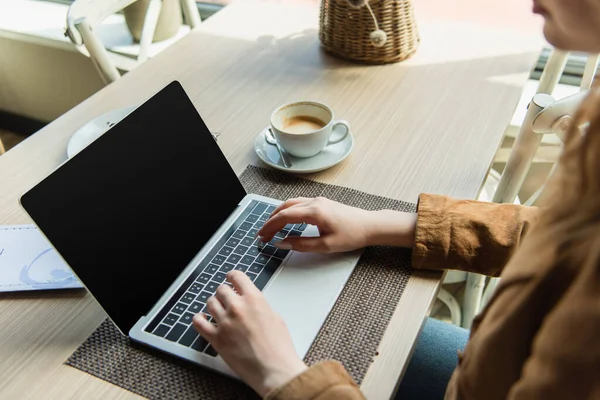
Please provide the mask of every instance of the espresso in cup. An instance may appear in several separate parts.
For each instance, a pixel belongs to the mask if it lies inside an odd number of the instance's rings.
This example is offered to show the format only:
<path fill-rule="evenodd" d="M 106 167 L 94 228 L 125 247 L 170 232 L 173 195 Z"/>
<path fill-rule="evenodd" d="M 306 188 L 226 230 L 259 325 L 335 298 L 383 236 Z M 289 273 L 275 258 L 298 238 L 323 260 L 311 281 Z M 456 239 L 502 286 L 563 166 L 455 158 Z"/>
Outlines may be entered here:
<path fill-rule="evenodd" d="M 312 132 L 321 129 L 327 125 L 327 124 L 318 118 L 306 115 L 299 115 L 288 118 L 283 121 L 283 130 L 286 132 L 296 134 L 304 134 Z"/>
<path fill-rule="evenodd" d="M 311 101 L 304 101 L 284 105 L 275 110 L 271 117 L 271 127 L 274 135 L 281 147 L 291 155 L 302 158 L 312 157 L 320 152 L 327 146 L 341 141 L 349 134 L 349 124 L 345 121 L 335 121 L 333 112 L 330 107 L 322 103 Z"/>

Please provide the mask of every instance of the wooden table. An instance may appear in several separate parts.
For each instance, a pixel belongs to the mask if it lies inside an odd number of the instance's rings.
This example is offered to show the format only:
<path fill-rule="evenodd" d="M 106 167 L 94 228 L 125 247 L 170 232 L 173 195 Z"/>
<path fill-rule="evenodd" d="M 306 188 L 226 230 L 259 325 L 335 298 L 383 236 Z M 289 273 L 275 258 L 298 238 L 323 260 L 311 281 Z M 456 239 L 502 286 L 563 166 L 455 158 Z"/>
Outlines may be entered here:
<path fill-rule="evenodd" d="M 174 79 L 181 82 L 211 130 L 220 132 L 219 145 L 238 174 L 249 164 L 260 164 L 251 147 L 255 134 L 268 123 L 270 111 L 282 103 L 298 99 L 316 99 L 330 104 L 338 116 L 351 122 L 356 141 L 354 153 L 343 163 L 327 171 L 309 176 L 313 180 L 341 185 L 379 195 L 415 202 L 420 192 L 434 192 L 465 198 L 476 198 L 540 47 L 539 21 L 520 13 L 517 25 L 492 13 L 482 16 L 476 0 L 455 0 L 456 14 L 440 13 L 435 0 L 418 1 L 417 15 L 422 42 L 416 57 L 401 64 L 382 66 L 362 66 L 340 61 L 321 52 L 317 39 L 318 10 L 315 2 L 272 1 L 260 2 L 245 0 L 231 5 L 207 21 L 204 26 L 115 83 L 108 86 L 0 158 L 0 224 L 30 223 L 16 201 L 20 195 L 66 159 L 66 144 L 73 131 L 92 118 L 115 108 L 139 104 Z M 133 394 L 63 364 L 67 357 L 89 336 L 106 315 L 89 295 L 80 293 L 36 292 L 0 296 L 0 398 L 134 398 Z M 411 353 L 416 338 L 438 290 L 441 273 L 414 272 L 379 348 L 379 354 L 361 385 L 368 398 L 379 399 L 390 397 Z"/>

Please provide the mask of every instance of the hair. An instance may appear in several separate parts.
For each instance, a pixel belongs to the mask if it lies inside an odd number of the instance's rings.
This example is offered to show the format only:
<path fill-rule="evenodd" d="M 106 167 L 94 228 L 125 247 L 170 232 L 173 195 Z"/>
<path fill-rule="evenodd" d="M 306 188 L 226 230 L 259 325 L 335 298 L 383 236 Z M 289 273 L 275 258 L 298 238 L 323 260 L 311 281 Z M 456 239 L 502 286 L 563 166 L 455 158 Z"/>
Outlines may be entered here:
<path fill-rule="evenodd" d="M 555 174 L 549 180 L 546 189 L 539 200 L 543 211 L 539 220 L 531 232 L 532 245 L 542 250 L 549 242 L 553 244 L 552 248 L 546 248 L 555 252 L 554 264 L 562 263 L 567 261 L 575 266 L 594 262 L 596 268 L 600 268 L 600 87 L 595 85 L 582 103 L 566 136 L 563 151 Z M 589 121 L 589 126 L 583 132 L 579 127 Z"/>

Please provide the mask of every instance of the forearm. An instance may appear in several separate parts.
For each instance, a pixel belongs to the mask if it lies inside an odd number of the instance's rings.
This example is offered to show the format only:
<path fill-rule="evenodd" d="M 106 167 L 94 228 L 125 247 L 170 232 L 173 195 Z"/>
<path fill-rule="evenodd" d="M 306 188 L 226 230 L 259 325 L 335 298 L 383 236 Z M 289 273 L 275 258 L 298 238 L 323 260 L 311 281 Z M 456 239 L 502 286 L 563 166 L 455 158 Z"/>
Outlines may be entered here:
<path fill-rule="evenodd" d="M 401 212 L 390 210 L 380 210 L 378 211 L 373 211 L 370 219 L 372 223 L 369 228 L 367 234 L 367 246 L 374 246 L 378 245 L 382 246 L 390 246 L 412 248 L 414 243 L 416 222 L 417 222 L 417 213 L 411 213 Z"/>
<path fill-rule="evenodd" d="M 491 275 L 499 275 L 504 266 L 517 248 L 528 226 L 537 219 L 538 210 L 534 208 L 508 204 L 498 204 L 464 200 L 456 200 L 444 196 L 421 194 L 417 213 L 408 213 L 389 210 L 372 211 L 368 218 L 369 223 L 366 232 L 368 247 L 377 245 L 413 248 L 413 267 L 424 269 L 455 269 Z"/>

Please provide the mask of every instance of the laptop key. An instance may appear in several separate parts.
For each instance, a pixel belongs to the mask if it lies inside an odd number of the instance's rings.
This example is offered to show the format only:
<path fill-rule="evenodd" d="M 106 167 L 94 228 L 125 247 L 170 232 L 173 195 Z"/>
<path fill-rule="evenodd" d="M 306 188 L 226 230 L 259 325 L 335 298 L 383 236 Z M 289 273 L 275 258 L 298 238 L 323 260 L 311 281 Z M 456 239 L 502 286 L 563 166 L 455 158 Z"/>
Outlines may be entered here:
<path fill-rule="evenodd" d="M 284 259 L 287 255 L 289 252 L 289 250 L 287 250 L 277 249 L 273 255 L 273 257 L 276 257 L 280 259 Z"/>
<path fill-rule="evenodd" d="M 268 213 L 272 213 L 276 208 L 276 206 L 271 205 L 267 207 L 266 212 Z"/>
<path fill-rule="evenodd" d="M 215 349 L 211 346 L 210 345 L 204 350 L 204 354 L 205 353 L 211 356 L 216 357 L 218 354 Z"/>
<path fill-rule="evenodd" d="M 252 228 L 253 224 L 248 222 L 243 222 L 239 227 L 239 229 L 246 230 L 244 231 L 248 231 Z"/>
<path fill-rule="evenodd" d="M 217 265 L 220 265 L 224 263 L 226 259 L 225 257 L 220 255 L 216 255 L 211 262 Z"/>
<path fill-rule="evenodd" d="M 256 279 L 257 275 L 257 274 L 247 271 L 246 270 L 246 274 L 253 282 Z"/>
<path fill-rule="evenodd" d="M 234 251 L 235 254 L 241 255 L 245 254 L 248 249 L 248 247 L 243 245 L 239 245 Z"/>
<path fill-rule="evenodd" d="M 248 265 L 250 265 L 254 262 L 255 258 L 255 257 L 247 255 L 241 258 L 240 263 Z"/>
<path fill-rule="evenodd" d="M 266 264 L 268 261 L 270 257 L 267 255 L 263 254 L 259 254 L 256 258 L 256 260 L 255 261 L 260 264 Z"/>
<path fill-rule="evenodd" d="M 258 248 L 254 246 L 251 246 L 246 254 L 252 256 L 258 256 L 259 254 L 260 253 Z"/>
<path fill-rule="evenodd" d="M 294 229 L 295 230 L 290 231 L 288 235 L 289 236 L 301 236 L 302 234 L 302 232 Z"/>
<path fill-rule="evenodd" d="M 256 205 L 253 210 L 252 213 L 257 214 L 259 215 L 264 213 L 267 209 L 268 205 L 264 203 L 260 203 Z"/>
<path fill-rule="evenodd" d="M 188 292 L 189 293 L 185 293 L 181 298 L 181 302 L 188 304 L 190 304 L 196 297 L 196 295 Z"/>
<path fill-rule="evenodd" d="M 204 284 L 208 283 L 211 278 L 211 275 L 204 273 L 203 273 L 195 280 Z"/>
<path fill-rule="evenodd" d="M 219 270 L 219 266 L 214 264 L 210 264 L 205 268 L 204 272 L 208 273 L 208 274 L 212 275 L 218 271 Z"/>
<path fill-rule="evenodd" d="M 237 254 L 233 254 L 228 257 L 227 261 L 233 264 L 237 264 L 240 261 L 241 257 L 241 256 Z"/>
<path fill-rule="evenodd" d="M 202 291 L 203 286 L 202 284 L 198 282 L 194 282 L 190 287 L 188 290 L 189 292 L 196 293 L 200 293 L 201 289 Z"/>
<path fill-rule="evenodd" d="M 264 223 L 264 221 L 259 221 L 254 224 L 254 228 L 259 230 L 263 227 Z"/>
<path fill-rule="evenodd" d="M 196 341 L 192 344 L 191 348 L 200 352 L 202 352 L 209 344 L 202 336 L 198 335 L 198 337 Z"/>
<path fill-rule="evenodd" d="M 183 323 L 187 325 L 191 324 L 194 316 L 195 315 L 189 312 L 187 312 L 180 318 L 179 322 Z"/>
<path fill-rule="evenodd" d="M 254 282 L 259 290 L 263 290 L 266 285 L 273 275 L 279 265 L 281 261 L 277 259 L 271 259 L 267 264 L 263 270 L 258 276 Z"/>
<path fill-rule="evenodd" d="M 276 251 L 278 249 L 271 245 L 265 245 L 261 250 L 262 254 L 273 255 Z"/>
<path fill-rule="evenodd" d="M 223 247 L 219 252 L 219 254 L 224 256 L 228 256 L 232 253 L 233 249 L 232 247 L 227 246 L 223 246 Z"/>
<path fill-rule="evenodd" d="M 205 305 L 196 301 L 195 300 L 190 306 L 188 310 L 191 313 L 196 314 L 200 312 L 204 306 Z"/>
<path fill-rule="evenodd" d="M 256 263 L 253 263 L 249 268 L 248 270 L 249 272 L 257 274 L 261 272 L 264 267 L 264 265 Z"/>
<path fill-rule="evenodd" d="M 271 271 L 269 272 L 274 273 L 279 266 L 283 262 L 279 259 L 273 258 L 271 258 L 267 264 L 265 266 L 264 270 Z"/>
<path fill-rule="evenodd" d="M 246 231 L 240 230 L 239 229 L 235 231 L 232 236 L 235 238 L 240 239 L 244 238 L 246 235 Z"/>
<path fill-rule="evenodd" d="M 235 238 L 230 238 L 226 243 L 227 246 L 234 248 L 240 243 L 240 240 Z"/>
<path fill-rule="evenodd" d="M 235 265 L 230 263 L 226 263 L 218 270 L 225 273 L 232 270 L 235 266 Z"/>
<path fill-rule="evenodd" d="M 254 237 L 247 236 L 241 240 L 241 245 L 248 247 L 253 245 L 254 241 Z"/>
<path fill-rule="evenodd" d="M 246 219 L 247 223 L 248 222 L 254 223 L 258 221 L 259 217 L 258 215 L 254 214 L 250 214 Z"/>
<path fill-rule="evenodd" d="M 258 233 L 258 229 L 257 229 L 254 228 L 250 229 L 247 236 L 252 237 L 252 238 L 256 237 Z"/>
<path fill-rule="evenodd" d="M 187 305 L 183 303 L 180 302 L 175 305 L 171 311 L 174 313 L 179 314 L 181 314 L 187 309 Z"/>
<path fill-rule="evenodd" d="M 218 288 L 219 284 L 213 281 L 210 281 L 206 286 L 205 290 L 210 293 L 215 293 L 217 288 Z"/>
<path fill-rule="evenodd" d="M 179 316 L 175 314 L 171 313 L 170 313 L 163 319 L 163 323 L 167 325 L 171 326 L 175 324 L 179 318 Z"/>
<path fill-rule="evenodd" d="M 153 332 L 153 334 L 158 336 L 163 337 L 166 335 L 170 328 L 169 326 L 163 324 L 159 324 L 155 329 Z"/>
<path fill-rule="evenodd" d="M 225 281 L 226 277 L 226 276 L 224 273 L 220 272 L 216 274 L 215 275 L 213 278 L 214 281 L 218 283 L 221 283 Z"/>
<path fill-rule="evenodd" d="M 166 338 L 167 339 L 171 341 L 177 341 L 186 330 L 188 328 L 187 326 L 180 323 L 177 323 L 171 330 L 167 335 Z"/>
<path fill-rule="evenodd" d="M 179 343 L 187 347 L 189 347 L 199 335 L 193 326 L 190 326 L 186 331 L 179 341 Z"/>
<path fill-rule="evenodd" d="M 236 270 L 244 272 L 248 269 L 248 266 L 241 264 L 239 264 L 233 269 Z"/>
<path fill-rule="evenodd" d="M 198 294 L 198 299 L 197 299 L 199 302 L 206 303 L 209 298 L 212 297 L 212 293 L 206 292 L 208 291 L 203 291 L 199 296 Z"/>
<path fill-rule="evenodd" d="M 264 214 L 259 217 L 259 221 L 263 221 L 264 222 L 268 220 L 269 219 L 269 215 L 268 214 Z"/>

